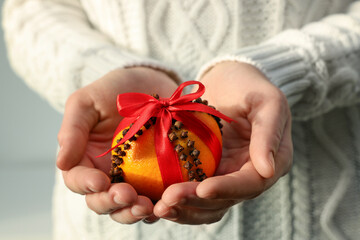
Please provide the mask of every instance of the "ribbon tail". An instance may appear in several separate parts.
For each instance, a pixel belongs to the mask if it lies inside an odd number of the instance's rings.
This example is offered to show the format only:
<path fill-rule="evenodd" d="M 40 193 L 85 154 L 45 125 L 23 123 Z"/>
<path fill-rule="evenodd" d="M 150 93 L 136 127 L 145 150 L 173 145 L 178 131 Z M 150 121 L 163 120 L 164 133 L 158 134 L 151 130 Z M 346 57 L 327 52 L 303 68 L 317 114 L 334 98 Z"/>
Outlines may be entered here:
<path fill-rule="evenodd" d="M 117 128 L 115 132 L 114 137 L 123 129 L 128 126 L 132 123 L 134 123 L 133 125 L 122 139 L 114 146 L 110 149 L 108 150 L 104 153 L 97 156 L 97 157 L 101 157 L 104 156 L 109 153 L 114 149 L 125 142 L 129 139 L 136 134 L 136 133 L 152 116 L 157 107 L 156 105 L 152 105 L 143 111 L 143 114 L 138 117 L 124 118 Z"/>
<path fill-rule="evenodd" d="M 168 132 L 170 128 L 172 119 L 171 113 L 163 108 L 160 113 L 161 117 L 157 119 L 155 127 L 155 134 L 154 139 L 156 144 L 155 146 L 156 154 L 158 159 L 158 163 L 160 170 L 165 190 L 169 186 L 175 183 L 183 182 L 183 179 L 177 153 L 174 150 L 174 148 L 170 141 L 168 137 Z"/>
<path fill-rule="evenodd" d="M 113 138 L 115 138 L 120 131 L 128 126 L 136 120 L 135 116 L 130 118 L 124 118 L 117 127 L 114 133 Z M 113 150 L 120 145 L 120 142 L 116 144 L 116 145 L 105 152 L 95 157 L 97 158 L 102 157 L 108 154 L 109 153 Z"/>

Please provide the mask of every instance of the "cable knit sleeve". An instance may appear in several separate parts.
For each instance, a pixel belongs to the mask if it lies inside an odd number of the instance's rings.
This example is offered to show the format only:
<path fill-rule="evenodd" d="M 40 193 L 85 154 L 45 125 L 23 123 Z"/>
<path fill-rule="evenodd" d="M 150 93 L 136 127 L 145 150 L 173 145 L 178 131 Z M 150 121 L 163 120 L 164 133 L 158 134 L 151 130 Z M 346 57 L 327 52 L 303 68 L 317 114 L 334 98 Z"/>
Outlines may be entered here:
<path fill-rule="evenodd" d="M 116 46 L 103 34 L 92 27 L 85 14 L 79 1 L 75 0 L 6 0 L 3 9 L 3 25 L 10 62 L 15 71 L 24 79 L 27 84 L 45 98 L 58 110 L 62 111 L 67 98 L 75 90 L 92 82 L 112 70 L 121 67 L 140 66 L 147 66 L 162 70 L 174 77 L 174 74 L 169 68 L 154 60 L 144 58 L 123 50 Z"/>
<path fill-rule="evenodd" d="M 347 14 L 340 14 L 328 16 L 321 21 L 309 24 L 298 30 L 287 30 L 259 45 L 243 48 L 233 54 L 216 58 L 201 69 L 198 79 L 217 63 L 230 60 L 250 63 L 258 68 L 277 86 L 284 92 L 291 107 L 294 120 L 305 120 L 327 112 L 336 107 L 350 105 L 359 102 L 360 96 L 360 1 L 351 5 Z"/>

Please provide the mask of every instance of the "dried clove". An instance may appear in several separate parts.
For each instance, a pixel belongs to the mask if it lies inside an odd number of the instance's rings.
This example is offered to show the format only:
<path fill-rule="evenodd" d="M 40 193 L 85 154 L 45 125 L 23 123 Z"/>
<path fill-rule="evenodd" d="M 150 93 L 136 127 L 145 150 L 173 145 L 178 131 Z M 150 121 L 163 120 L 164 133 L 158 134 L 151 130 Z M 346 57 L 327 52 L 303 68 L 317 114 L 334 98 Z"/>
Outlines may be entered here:
<path fill-rule="evenodd" d="M 185 169 L 190 170 L 191 169 L 193 165 L 188 161 L 183 165 Z"/>
<path fill-rule="evenodd" d="M 219 117 L 215 116 L 213 116 L 217 123 L 218 121 L 218 124 L 221 120 Z"/>
<path fill-rule="evenodd" d="M 199 181 L 202 181 L 206 179 L 207 177 L 205 173 L 203 174 L 199 176 L 198 175 Z"/>
<path fill-rule="evenodd" d="M 156 123 L 156 117 L 151 117 L 150 120 L 151 123 L 154 124 Z"/>
<path fill-rule="evenodd" d="M 144 126 L 147 130 L 148 129 L 151 127 L 151 123 L 149 121 L 145 123 Z"/>
<path fill-rule="evenodd" d="M 183 123 L 179 121 L 176 121 L 174 124 L 174 126 L 176 130 L 180 130 L 183 125 Z"/>
<path fill-rule="evenodd" d="M 116 158 L 114 158 L 114 163 L 117 165 L 121 165 L 123 163 L 123 159 L 116 156 Z"/>
<path fill-rule="evenodd" d="M 120 176 L 113 176 L 111 182 L 111 183 L 115 183 L 124 182 L 124 179 L 122 175 L 118 175 Z"/>
<path fill-rule="evenodd" d="M 168 136 L 171 142 L 172 142 L 178 139 L 178 138 L 175 132 L 171 132 Z"/>
<path fill-rule="evenodd" d="M 195 141 L 188 140 L 187 145 L 188 148 L 193 148 L 195 143 Z"/>
<path fill-rule="evenodd" d="M 137 139 L 135 135 L 133 136 L 129 139 L 130 142 L 138 140 Z"/>
<path fill-rule="evenodd" d="M 110 176 L 121 176 L 123 173 L 122 169 L 117 167 L 113 168 L 112 168 L 109 173 Z"/>
<path fill-rule="evenodd" d="M 190 154 L 191 156 L 197 158 L 199 156 L 200 152 L 199 150 L 195 149 L 191 151 Z"/>
<path fill-rule="evenodd" d="M 197 158 L 193 160 L 194 165 L 197 167 L 198 165 L 202 164 L 200 160 Z"/>
<path fill-rule="evenodd" d="M 186 161 L 187 157 L 187 155 L 183 153 L 179 156 L 179 159 L 182 161 Z"/>
<path fill-rule="evenodd" d="M 123 174 L 123 170 L 122 169 L 117 167 L 118 168 L 114 168 L 113 175 L 114 176 L 118 176 Z"/>
<path fill-rule="evenodd" d="M 191 170 L 188 172 L 189 179 L 195 178 L 195 172 Z"/>
<path fill-rule="evenodd" d="M 119 156 L 126 156 L 126 152 L 121 150 L 117 152 Z"/>
<path fill-rule="evenodd" d="M 198 99 L 193 100 L 193 102 L 198 103 L 202 103 L 202 99 L 200 98 L 196 98 Z"/>
<path fill-rule="evenodd" d="M 125 136 L 126 134 L 129 130 L 130 129 L 125 129 L 122 131 L 122 135 Z"/>
<path fill-rule="evenodd" d="M 188 136 L 188 131 L 182 131 L 180 135 L 181 138 L 187 138 Z"/>
<path fill-rule="evenodd" d="M 151 95 L 151 96 L 158 100 L 159 100 L 159 95 L 156 93 L 152 94 Z"/>
<path fill-rule="evenodd" d="M 203 175 L 203 169 L 199 168 L 198 169 L 197 167 L 196 172 L 199 176 L 202 175 Z"/>
<path fill-rule="evenodd" d="M 177 144 L 174 149 L 175 149 L 176 152 L 179 153 L 185 149 L 179 144 Z"/>

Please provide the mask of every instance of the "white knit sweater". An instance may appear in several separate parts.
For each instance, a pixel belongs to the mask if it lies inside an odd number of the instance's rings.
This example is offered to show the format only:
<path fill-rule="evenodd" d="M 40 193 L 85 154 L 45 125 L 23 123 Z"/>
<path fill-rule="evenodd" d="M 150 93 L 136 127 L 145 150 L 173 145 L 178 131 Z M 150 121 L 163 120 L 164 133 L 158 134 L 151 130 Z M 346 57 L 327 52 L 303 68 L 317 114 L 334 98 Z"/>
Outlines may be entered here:
<path fill-rule="evenodd" d="M 346 0 L 153 0 L 7 0 L 4 6 L 3 22 L 9 57 L 16 72 L 35 90 L 61 112 L 69 94 L 95 80 L 114 68 L 138 65 L 152 66 L 169 72 L 175 71 L 185 80 L 200 78 L 202 74 L 219 61 L 227 60 L 244 61 L 254 64 L 266 74 L 270 80 L 284 92 L 290 104 L 293 116 L 294 165 L 290 173 L 281 179 L 269 190 L 256 199 L 234 206 L 220 222 L 211 225 L 191 226 L 175 224 L 164 220 L 152 225 L 140 223 L 132 225 L 119 225 L 106 216 L 99 216 L 87 209 L 83 196 L 76 195 L 65 188 L 60 175 L 57 176 L 54 198 L 55 239 L 270 239 L 360 239 L 360 109 L 358 103 L 360 98 L 360 4 Z"/>

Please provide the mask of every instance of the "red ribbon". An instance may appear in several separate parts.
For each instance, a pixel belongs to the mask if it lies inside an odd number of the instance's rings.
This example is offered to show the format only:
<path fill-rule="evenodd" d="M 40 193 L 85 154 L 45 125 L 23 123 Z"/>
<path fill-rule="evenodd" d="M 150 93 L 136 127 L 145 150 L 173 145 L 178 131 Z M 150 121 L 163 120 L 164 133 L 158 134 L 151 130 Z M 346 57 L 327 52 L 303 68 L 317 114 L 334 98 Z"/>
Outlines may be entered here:
<path fill-rule="evenodd" d="M 201 83 L 197 81 L 188 81 L 181 84 L 176 90 L 170 98 L 161 98 L 158 100 L 149 95 L 140 93 L 129 93 L 119 94 L 117 98 L 117 106 L 119 114 L 124 117 L 115 132 L 115 136 L 123 129 L 133 123 L 133 125 L 119 143 L 100 156 L 103 156 L 115 149 L 118 145 L 122 144 L 132 137 L 151 117 L 157 117 L 155 125 L 155 149 L 161 174 L 165 188 L 175 183 L 183 182 L 181 170 L 179 163 L 178 156 L 168 137 L 168 133 L 172 123 L 172 118 L 180 121 L 191 131 L 195 133 L 208 147 L 212 153 L 217 167 L 221 159 L 222 149 L 220 142 L 214 133 L 203 122 L 192 115 L 189 111 L 205 112 L 223 119 L 228 122 L 234 121 L 233 120 L 216 110 L 206 105 L 191 101 L 202 96 L 205 91 L 205 86 Z M 181 96 L 182 92 L 185 87 L 193 84 L 200 86 L 196 92 Z"/>

